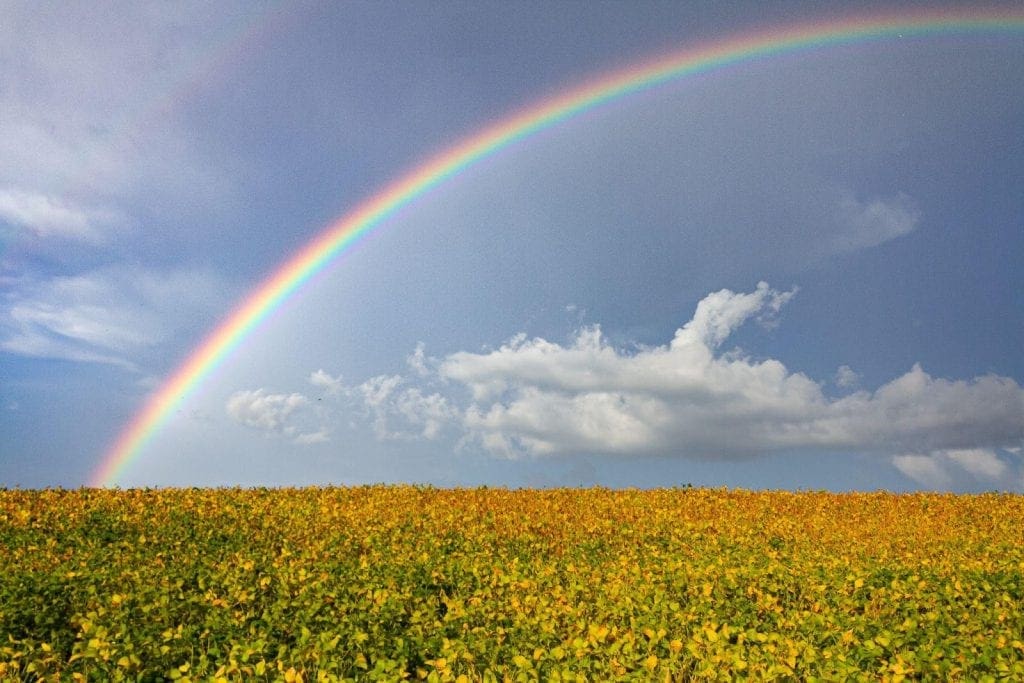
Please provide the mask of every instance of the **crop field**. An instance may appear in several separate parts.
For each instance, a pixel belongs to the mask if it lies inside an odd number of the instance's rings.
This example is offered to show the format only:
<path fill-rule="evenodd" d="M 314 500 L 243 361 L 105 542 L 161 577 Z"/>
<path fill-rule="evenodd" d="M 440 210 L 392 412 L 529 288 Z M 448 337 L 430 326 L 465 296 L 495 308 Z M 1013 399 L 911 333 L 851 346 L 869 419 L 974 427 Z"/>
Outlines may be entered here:
<path fill-rule="evenodd" d="M 949 680 L 1024 679 L 1024 497 L 1011 495 L 768 493 L 684 488 L 646 491 L 594 489 L 524 490 L 370 486 L 356 488 L 0 491 L 0 680 L 419 680 L 440 681 L 776 679 Z"/>

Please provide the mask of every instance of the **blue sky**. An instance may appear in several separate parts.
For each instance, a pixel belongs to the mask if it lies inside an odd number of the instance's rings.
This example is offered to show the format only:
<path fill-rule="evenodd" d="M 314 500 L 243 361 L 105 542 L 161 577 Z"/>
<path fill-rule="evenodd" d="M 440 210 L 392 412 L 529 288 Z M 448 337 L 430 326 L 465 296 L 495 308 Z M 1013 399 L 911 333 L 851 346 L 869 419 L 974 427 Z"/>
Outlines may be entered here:
<path fill-rule="evenodd" d="M 1018 490 L 1024 489 L 1024 299 L 1024 35 L 964 35 L 861 43 L 746 62 L 615 101 L 499 152 L 419 199 L 338 260 L 270 317 L 181 406 L 124 474 L 122 485 L 251 485 L 401 482 L 465 485 L 743 486 L 748 488 Z M 330 222 L 430 157 L 496 120 L 608 71 L 738 33 L 878 11 L 885 3 L 221 3 L 8 4 L 0 35 L 0 486 L 82 485 L 146 398 L 245 294 Z"/>

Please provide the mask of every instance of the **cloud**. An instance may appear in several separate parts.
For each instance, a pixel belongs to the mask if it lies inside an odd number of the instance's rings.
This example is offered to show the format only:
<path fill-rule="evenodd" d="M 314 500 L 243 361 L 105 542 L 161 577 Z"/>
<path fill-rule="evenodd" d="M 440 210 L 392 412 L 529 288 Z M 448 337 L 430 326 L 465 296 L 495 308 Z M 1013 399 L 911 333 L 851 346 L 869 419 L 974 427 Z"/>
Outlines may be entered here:
<path fill-rule="evenodd" d="M 901 472 L 909 478 L 929 488 L 937 490 L 946 490 L 952 485 L 952 478 L 941 462 L 929 455 L 906 454 L 893 457 L 893 464 Z"/>
<path fill-rule="evenodd" d="M 1006 474 L 1008 467 L 1006 463 L 999 459 L 993 451 L 988 449 L 963 449 L 961 450 L 951 450 L 944 453 L 945 457 L 976 477 L 991 480 L 998 480 Z"/>
<path fill-rule="evenodd" d="M 597 325 L 581 328 L 566 345 L 518 334 L 498 348 L 478 353 L 459 351 L 427 364 L 421 343 L 408 361 L 412 375 L 382 374 L 350 387 L 320 370 L 311 374 L 313 384 L 332 387 L 349 420 L 362 416 L 380 440 L 436 439 L 451 435 L 459 448 L 477 446 L 494 455 L 511 458 L 562 454 L 624 456 L 648 454 L 690 458 L 733 459 L 783 452 L 855 452 L 886 457 L 903 474 L 930 488 L 947 488 L 963 478 L 988 485 L 1010 486 L 1011 468 L 996 453 L 1000 449 L 1011 455 L 1024 437 L 1024 390 L 1011 378 L 988 375 L 962 381 L 932 377 L 918 365 L 872 391 L 860 390 L 835 399 L 826 395 L 820 383 L 772 358 L 754 359 L 739 350 L 720 351 L 727 339 L 746 322 L 774 323 L 796 290 L 781 292 L 762 282 L 751 292 L 716 291 L 699 301 L 693 315 L 664 345 L 623 350 L 610 344 Z M 235 394 L 231 410 L 241 422 L 281 432 L 290 413 L 306 403 L 300 394 L 267 395 L 260 391 Z M 847 366 L 841 366 L 834 382 L 848 388 L 860 378 Z M 320 441 L 323 427 L 296 436 L 299 442 Z"/>
<path fill-rule="evenodd" d="M 892 464 L 907 477 L 927 488 L 944 490 L 952 487 L 957 480 L 962 480 L 965 474 L 976 482 L 984 485 L 1009 484 L 1009 488 L 1019 488 L 1019 484 L 1012 481 L 1010 465 L 998 457 L 994 449 L 974 448 L 964 449 L 936 450 L 926 454 L 903 454 L 892 457 Z M 1018 481 L 1024 471 L 1017 474 Z"/>
<path fill-rule="evenodd" d="M 444 359 L 439 368 L 441 378 L 467 387 L 473 401 L 463 412 L 463 427 L 486 448 L 500 454 L 608 453 L 619 454 L 659 453 L 710 458 L 751 456 L 771 452 L 816 449 L 890 453 L 1001 447 L 1019 442 L 1024 428 L 1024 393 L 1012 379 L 988 375 L 968 381 L 933 378 L 918 365 L 872 392 L 861 391 L 838 399 L 827 399 L 818 383 L 772 359 L 756 361 L 736 353 L 716 354 L 717 348 L 746 320 L 760 316 L 771 320 L 793 295 L 761 284 L 751 293 L 722 290 L 706 296 L 668 344 L 627 354 L 610 346 L 597 326 L 582 329 L 568 346 L 518 335 L 495 351 L 484 353 L 457 352 Z"/>
<path fill-rule="evenodd" d="M 458 413 L 446 398 L 437 393 L 426 394 L 420 387 L 401 387 L 407 382 L 399 375 L 388 376 L 382 375 L 368 380 L 356 388 L 357 395 L 361 396 L 364 407 L 372 417 L 374 430 L 379 439 L 408 439 L 417 438 L 434 439 L 440 434 L 444 426 L 454 422 Z"/>
<path fill-rule="evenodd" d="M 318 431 L 309 433 L 303 433 L 296 436 L 294 440 L 295 443 L 304 445 L 311 444 L 328 442 L 330 440 L 328 431 L 325 428 Z"/>
<path fill-rule="evenodd" d="M 860 376 L 847 365 L 843 365 L 838 368 L 834 378 L 835 385 L 843 389 L 856 387 L 860 381 Z"/>
<path fill-rule="evenodd" d="M 235 391 L 227 400 L 225 407 L 227 414 L 240 424 L 270 436 L 284 437 L 299 445 L 312 445 L 330 441 L 331 429 L 323 422 L 327 412 L 320 402 L 314 403 L 305 395 L 298 393 L 270 393 L 265 389 Z M 331 397 L 345 390 L 339 383 L 330 386 L 338 387 L 338 391 L 328 392 Z M 315 378 L 319 373 L 312 373 Z"/>
<path fill-rule="evenodd" d="M 437 437 L 445 425 L 451 422 L 457 414 L 444 397 L 437 393 L 425 394 L 419 389 L 414 387 L 405 390 L 398 395 L 393 405 L 393 411 L 402 417 L 406 423 L 419 429 L 419 435 L 427 439 L 433 439 Z"/>
<path fill-rule="evenodd" d="M 421 342 L 417 344 L 413 353 L 407 357 L 406 362 L 409 368 L 417 375 L 421 377 L 428 377 L 432 372 L 428 366 L 428 361 L 433 361 L 425 357 L 425 345 Z"/>
<path fill-rule="evenodd" d="M 201 129 L 182 115 L 214 65 L 226 37 L 272 11 L 230 2 L 215 11 L 189 1 L 172 10 L 128 5 L 113 7 L 5 5 L 0 30 L 0 71 L 5 75 L 0 94 L 0 238 L 19 247 L 0 254 L 0 269 L 52 276 L 58 263 L 64 276 L 117 259 L 152 260 L 152 244 L 172 245 L 184 251 L 192 246 L 199 231 L 208 231 L 220 208 L 232 205 L 246 160 L 223 148 L 215 151 L 201 141 Z M 57 347 L 57 343 L 30 343 L 24 339 L 13 346 L 36 349 Z M 69 352 L 60 357 L 97 357 L 105 354 Z M 145 224 L 145 230 L 125 231 L 125 227 Z"/>
<path fill-rule="evenodd" d="M 0 220 L 20 226 L 36 237 L 45 238 L 55 237 L 95 242 L 102 240 L 104 227 L 114 222 L 115 216 L 111 211 L 87 210 L 73 205 L 64 200 L 44 194 L 9 188 L 0 189 Z"/>
<path fill-rule="evenodd" d="M 839 201 L 835 218 L 841 230 L 835 237 L 832 246 L 833 251 L 838 253 L 874 247 L 911 232 L 915 229 L 920 220 L 921 215 L 914 201 L 906 194 L 900 193 L 889 199 L 875 199 L 863 202 L 848 196 Z"/>
<path fill-rule="evenodd" d="M 248 427 L 269 432 L 284 433 L 288 431 L 288 418 L 296 411 L 309 403 L 309 398 L 297 393 L 287 394 L 269 394 L 263 389 L 237 391 L 229 397 L 226 407 L 228 414 L 238 422 Z"/>
<path fill-rule="evenodd" d="M 193 136 L 172 113 L 188 86 L 199 81 L 225 34 L 259 12 L 241 5 L 226 12 L 214 12 L 197 3 L 183 3 L 180 12 L 125 5 L 118 7 L 7 7 L 0 30 L 1 62 L 5 75 L 5 88 L 0 91 L 0 180 L 51 193 L 95 189 L 119 194 L 161 165 L 168 172 L 159 175 L 194 175 L 198 166 Z"/>
<path fill-rule="evenodd" d="M 41 281 L 31 279 L 19 280 L 6 296 L 0 311 L 0 349 L 19 355 L 111 364 L 129 368 L 138 367 L 140 355 L 171 338 L 174 333 L 194 325 L 196 319 L 221 306 L 225 288 L 216 278 L 204 272 L 186 270 L 161 272 L 132 267 L 102 268 L 79 275 L 57 277 Z"/>
<path fill-rule="evenodd" d="M 321 369 L 310 374 L 309 382 L 314 385 L 322 388 L 326 391 L 328 395 L 335 395 L 342 391 L 344 387 L 341 376 L 333 377 Z"/>

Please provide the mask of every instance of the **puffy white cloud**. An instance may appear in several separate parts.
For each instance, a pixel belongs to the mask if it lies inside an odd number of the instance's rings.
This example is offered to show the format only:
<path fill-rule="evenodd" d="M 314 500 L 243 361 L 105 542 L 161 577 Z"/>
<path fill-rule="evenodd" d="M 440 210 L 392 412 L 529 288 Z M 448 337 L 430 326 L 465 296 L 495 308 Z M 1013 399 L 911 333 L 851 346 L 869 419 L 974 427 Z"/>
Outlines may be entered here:
<path fill-rule="evenodd" d="M 402 387 L 407 382 L 399 375 L 382 375 L 370 379 L 360 385 L 351 393 L 361 398 L 363 408 L 372 419 L 373 427 L 378 438 L 385 439 L 436 438 L 446 424 L 453 422 L 458 414 L 445 397 L 437 393 L 426 394 L 418 387 Z"/>
<path fill-rule="evenodd" d="M 861 377 L 847 365 L 843 365 L 838 368 L 834 378 L 835 385 L 841 388 L 852 388 L 858 386 Z"/>
<path fill-rule="evenodd" d="M 226 407 L 228 414 L 240 424 L 263 431 L 283 433 L 289 432 L 288 418 L 297 410 L 309 403 L 308 398 L 298 393 L 286 394 L 269 394 L 263 389 L 237 391 L 229 397 Z"/>
<path fill-rule="evenodd" d="M 931 377 L 918 366 L 872 392 L 861 391 L 838 399 L 827 399 L 818 383 L 772 359 L 756 361 L 735 353 L 716 355 L 716 349 L 743 322 L 759 315 L 770 320 L 793 294 L 774 291 L 762 282 L 753 293 L 715 292 L 700 302 L 692 319 L 678 330 L 669 344 L 626 354 L 608 345 L 597 326 L 583 329 L 568 346 L 520 335 L 493 351 L 482 353 L 457 352 L 446 357 L 439 368 L 440 377 L 467 386 L 474 401 L 464 412 L 464 428 L 486 448 L 504 454 L 594 452 L 628 454 L 657 452 L 696 457 L 737 457 L 784 450 L 828 449 L 891 453 L 1000 447 L 1019 442 L 1024 428 L 1024 392 L 1011 378 L 989 376 L 955 381 Z"/>
<path fill-rule="evenodd" d="M 341 376 L 333 377 L 327 373 L 322 368 L 310 374 L 309 382 L 315 386 L 323 388 L 329 395 L 335 395 L 342 391 L 344 387 Z"/>
<path fill-rule="evenodd" d="M 320 402 L 313 403 L 306 395 L 298 393 L 271 393 L 262 389 L 236 391 L 227 400 L 225 408 L 229 416 L 242 425 L 270 435 L 287 438 L 297 445 L 308 445 L 331 441 L 331 429 L 326 423 L 328 409 Z M 325 376 L 332 381 L 326 384 L 330 390 L 328 396 L 335 396 L 345 391 L 339 380 L 331 377 L 322 371 L 312 373 L 311 377 Z"/>
<path fill-rule="evenodd" d="M 371 408 L 377 408 L 385 406 L 390 398 L 394 395 L 395 391 L 403 382 L 403 378 L 398 375 L 386 376 L 388 375 L 380 375 L 367 380 L 357 387 L 357 390 L 361 396 L 365 405 Z"/>
<path fill-rule="evenodd" d="M 1024 437 L 1024 390 L 1011 378 L 988 375 L 964 381 L 932 377 L 918 365 L 873 391 L 860 390 L 835 399 L 825 395 L 821 384 L 773 359 L 752 359 L 739 350 L 719 351 L 730 335 L 750 319 L 770 325 L 796 291 L 780 292 L 761 282 L 752 292 L 717 291 L 700 300 L 691 319 L 664 345 L 623 351 L 610 345 L 598 325 L 582 328 L 567 345 L 519 334 L 496 349 L 478 353 L 460 351 L 428 363 L 421 343 L 407 361 L 413 375 L 378 375 L 352 387 L 320 370 L 311 374 L 311 383 L 331 388 L 344 404 L 348 417 L 363 415 L 380 439 L 436 439 L 446 432 L 458 438 L 460 446 L 475 443 L 490 453 L 507 457 L 555 454 L 659 454 L 699 458 L 737 458 L 784 451 L 846 451 L 890 456 L 893 465 L 911 479 L 931 488 L 948 488 L 961 479 L 1004 486 L 1012 473 L 995 449 L 1012 453 Z M 273 426 L 282 424 L 286 396 L 241 395 L 241 405 L 270 403 Z M 833 382 L 848 389 L 860 380 L 848 366 L 841 366 Z M 296 440 L 320 441 L 318 432 L 308 432 Z"/>
<path fill-rule="evenodd" d="M 841 230 L 835 237 L 832 247 L 834 252 L 845 252 L 873 247 L 912 232 L 920 221 L 920 213 L 914 201 L 906 194 L 900 193 L 889 199 L 875 199 L 863 202 L 849 196 L 842 198 L 837 208 L 836 220 Z"/>
<path fill-rule="evenodd" d="M 417 375 L 421 377 L 427 377 L 432 372 L 428 366 L 428 359 L 425 355 L 425 345 L 421 342 L 417 344 L 413 353 L 408 356 L 406 360 L 408 367 Z"/>
<path fill-rule="evenodd" d="M 394 403 L 393 410 L 403 418 L 407 424 L 417 427 L 421 436 L 427 439 L 435 439 L 447 423 L 451 422 L 457 413 L 449 404 L 446 398 L 437 393 L 425 394 L 418 388 L 413 387 L 405 390 L 398 394 Z"/>

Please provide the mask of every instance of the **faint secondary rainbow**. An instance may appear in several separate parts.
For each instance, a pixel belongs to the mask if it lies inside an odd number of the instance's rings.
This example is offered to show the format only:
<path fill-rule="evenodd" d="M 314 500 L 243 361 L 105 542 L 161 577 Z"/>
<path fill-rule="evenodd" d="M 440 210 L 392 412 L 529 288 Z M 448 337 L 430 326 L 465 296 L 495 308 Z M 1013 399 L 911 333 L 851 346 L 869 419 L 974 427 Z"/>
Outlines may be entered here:
<path fill-rule="evenodd" d="M 880 15 L 762 30 L 703 45 L 609 74 L 525 109 L 469 137 L 410 172 L 334 222 L 293 255 L 254 290 L 186 359 L 124 428 L 91 477 L 92 486 L 112 486 L 179 405 L 277 307 L 332 260 L 399 210 L 440 184 L 505 147 L 605 103 L 684 77 L 772 55 L 878 39 L 979 32 L 1024 32 L 1024 9 L 950 9 Z"/>

